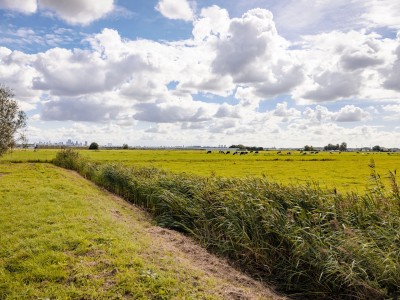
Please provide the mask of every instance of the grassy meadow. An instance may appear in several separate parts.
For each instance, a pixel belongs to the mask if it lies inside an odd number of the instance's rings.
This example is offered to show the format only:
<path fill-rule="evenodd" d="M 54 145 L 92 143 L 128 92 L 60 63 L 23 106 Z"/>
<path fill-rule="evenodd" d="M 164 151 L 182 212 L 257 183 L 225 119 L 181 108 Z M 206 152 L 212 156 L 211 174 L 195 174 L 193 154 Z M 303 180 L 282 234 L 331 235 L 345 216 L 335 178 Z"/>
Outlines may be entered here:
<path fill-rule="evenodd" d="M 152 225 L 147 215 L 143 212 L 122 201 L 118 202 L 113 197 L 77 175 L 49 164 L 22 163 L 18 164 L 1 163 L 0 169 L 0 299 L 222 299 L 221 288 L 225 284 L 221 279 L 207 276 L 183 260 L 177 259 L 179 253 L 160 247 L 161 242 L 153 239 L 146 231 Z"/>
<path fill-rule="evenodd" d="M 400 153 L 363 153 L 347 152 L 337 153 L 321 152 L 317 154 L 304 154 L 297 151 L 291 151 L 293 155 L 287 155 L 285 150 L 280 156 L 276 151 L 263 151 L 258 154 L 239 155 L 212 153 L 207 155 L 205 151 L 157 150 L 103 150 L 97 151 L 79 150 L 82 156 L 87 157 L 91 160 L 102 162 L 117 162 L 127 166 L 155 167 L 178 173 L 186 173 L 204 176 L 240 177 L 241 178 L 249 176 L 264 177 L 270 180 L 285 184 L 304 184 L 308 182 L 316 182 L 323 188 L 333 189 L 334 187 L 341 192 L 365 192 L 369 185 L 369 163 L 372 157 L 376 165 L 376 170 L 382 177 L 383 182 L 388 185 L 387 175 L 389 171 L 400 169 Z M 22 151 L 16 151 L 3 157 L 0 161 L 51 161 L 55 156 L 58 150 L 50 150 L 42 149 L 36 152 L 32 150 Z"/>

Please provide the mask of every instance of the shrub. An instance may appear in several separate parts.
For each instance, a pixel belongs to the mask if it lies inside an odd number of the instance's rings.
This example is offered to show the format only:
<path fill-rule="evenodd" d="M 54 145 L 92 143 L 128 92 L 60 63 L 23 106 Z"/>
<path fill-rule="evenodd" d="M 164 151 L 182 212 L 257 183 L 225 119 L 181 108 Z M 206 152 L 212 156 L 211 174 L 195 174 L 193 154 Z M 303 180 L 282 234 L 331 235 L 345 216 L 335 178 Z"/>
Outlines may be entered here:
<path fill-rule="evenodd" d="M 99 148 L 99 147 L 98 143 L 94 142 L 92 142 L 89 147 L 89 150 L 98 150 Z"/>

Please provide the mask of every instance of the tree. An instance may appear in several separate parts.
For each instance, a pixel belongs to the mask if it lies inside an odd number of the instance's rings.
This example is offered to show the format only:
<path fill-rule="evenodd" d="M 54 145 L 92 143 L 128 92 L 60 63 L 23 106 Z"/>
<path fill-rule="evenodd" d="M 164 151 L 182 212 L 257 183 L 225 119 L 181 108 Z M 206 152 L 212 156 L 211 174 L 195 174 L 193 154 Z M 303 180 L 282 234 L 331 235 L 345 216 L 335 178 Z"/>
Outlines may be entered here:
<path fill-rule="evenodd" d="M 0 84 L 0 156 L 1 156 L 10 149 L 12 149 L 16 144 L 17 140 L 16 135 L 20 129 L 26 127 L 26 114 L 21 110 L 19 110 L 18 104 L 16 100 L 14 100 L 14 95 L 12 91 L 8 88 Z"/>
<path fill-rule="evenodd" d="M 327 151 L 336 150 L 343 151 L 347 151 L 347 144 L 346 142 L 342 142 L 341 145 L 337 144 L 335 145 L 330 143 L 326 146 L 324 146 L 324 150 Z"/>
<path fill-rule="evenodd" d="M 371 149 L 376 152 L 381 152 L 382 150 L 382 148 L 378 145 L 375 146 Z"/>
<path fill-rule="evenodd" d="M 342 142 L 339 148 L 340 151 L 347 151 L 347 143 L 343 142 Z"/>
<path fill-rule="evenodd" d="M 20 142 L 22 146 L 22 148 L 26 150 L 28 147 L 28 138 L 27 138 L 25 133 L 21 133 L 20 138 Z"/>
<path fill-rule="evenodd" d="M 98 150 L 99 148 L 99 147 L 98 143 L 94 142 L 92 142 L 89 147 L 89 150 Z"/>
<path fill-rule="evenodd" d="M 239 145 L 232 145 L 228 147 L 231 148 L 235 148 L 242 149 L 246 149 L 247 147 L 241 144 L 237 144 Z"/>
<path fill-rule="evenodd" d="M 305 147 L 304 145 L 304 151 L 314 151 L 314 150 L 313 146 L 306 145 Z"/>
<path fill-rule="evenodd" d="M 125 149 L 123 150 L 129 149 L 129 148 L 128 144 L 123 144 L 122 149 Z"/>

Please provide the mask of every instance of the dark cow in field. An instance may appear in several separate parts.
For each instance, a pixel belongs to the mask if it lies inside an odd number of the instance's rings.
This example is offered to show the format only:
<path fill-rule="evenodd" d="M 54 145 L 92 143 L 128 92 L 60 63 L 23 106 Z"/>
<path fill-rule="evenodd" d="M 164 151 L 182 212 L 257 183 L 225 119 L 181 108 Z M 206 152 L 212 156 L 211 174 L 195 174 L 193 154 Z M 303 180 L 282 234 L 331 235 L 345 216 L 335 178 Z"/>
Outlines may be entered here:
<path fill-rule="evenodd" d="M 282 152 L 283 151 L 278 151 L 277 154 L 281 154 Z"/>
<path fill-rule="evenodd" d="M 206 154 L 211 154 L 212 152 L 210 149 L 209 152 L 208 150 Z"/>
<path fill-rule="evenodd" d="M 230 154 L 230 151 L 228 151 L 224 154 Z"/>
<path fill-rule="evenodd" d="M 259 154 L 259 151 L 255 151 L 254 154 Z"/>
<path fill-rule="evenodd" d="M 289 155 L 293 154 L 290 152 L 285 153 L 288 155 Z"/>

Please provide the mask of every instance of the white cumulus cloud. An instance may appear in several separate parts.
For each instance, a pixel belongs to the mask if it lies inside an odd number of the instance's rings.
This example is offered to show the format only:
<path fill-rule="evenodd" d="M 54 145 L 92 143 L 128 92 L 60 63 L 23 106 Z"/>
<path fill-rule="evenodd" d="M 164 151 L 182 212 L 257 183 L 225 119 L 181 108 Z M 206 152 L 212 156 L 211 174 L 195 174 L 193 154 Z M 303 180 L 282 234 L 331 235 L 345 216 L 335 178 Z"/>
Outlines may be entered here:
<path fill-rule="evenodd" d="M 366 8 L 365 12 L 361 16 L 365 22 L 368 26 L 381 27 L 389 27 L 393 28 L 400 29 L 400 2 L 391 0 L 378 0 L 380 1 L 373 0 L 369 0 L 364 2 Z"/>
<path fill-rule="evenodd" d="M 27 14 L 31 14 L 36 12 L 37 8 L 37 0 L 0 0 L 0 9 L 5 9 L 12 10 Z"/>
<path fill-rule="evenodd" d="M 334 115 L 333 119 L 338 122 L 351 122 L 362 121 L 369 117 L 370 114 L 362 109 L 353 105 L 347 105 L 343 107 Z"/>
<path fill-rule="evenodd" d="M 192 9 L 188 1 L 186 0 L 162 0 L 160 1 L 159 1 L 155 8 L 165 17 L 171 19 L 181 20 L 188 21 L 192 21 L 194 18 L 194 14 Z"/>
<path fill-rule="evenodd" d="M 94 21 L 103 17 L 110 13 L 114 10 L 114 0 L 56 0 L 58 1 L 50 0 L 0 0 L 0 9 L 5 9 L 12 10 L 28 14 L 33 14 L 39 10 L 44 11 L 48 14 L 54 15 L 70 24 L 77 25 L 87 25 Z"/>
<path fill-rule="evenodd" d="M 102 1 L 94 0 L 59 0 L 55 1 L 51 0 L 39 0 L 39 8 L 42 9 L 49 10 L 54 13 L 60 18 L 68 23 L 76 25 L 86 25 L 98 19 L 103 17 L 109 13 L 114 9 L 113 0 L 100 0 Z"/>

